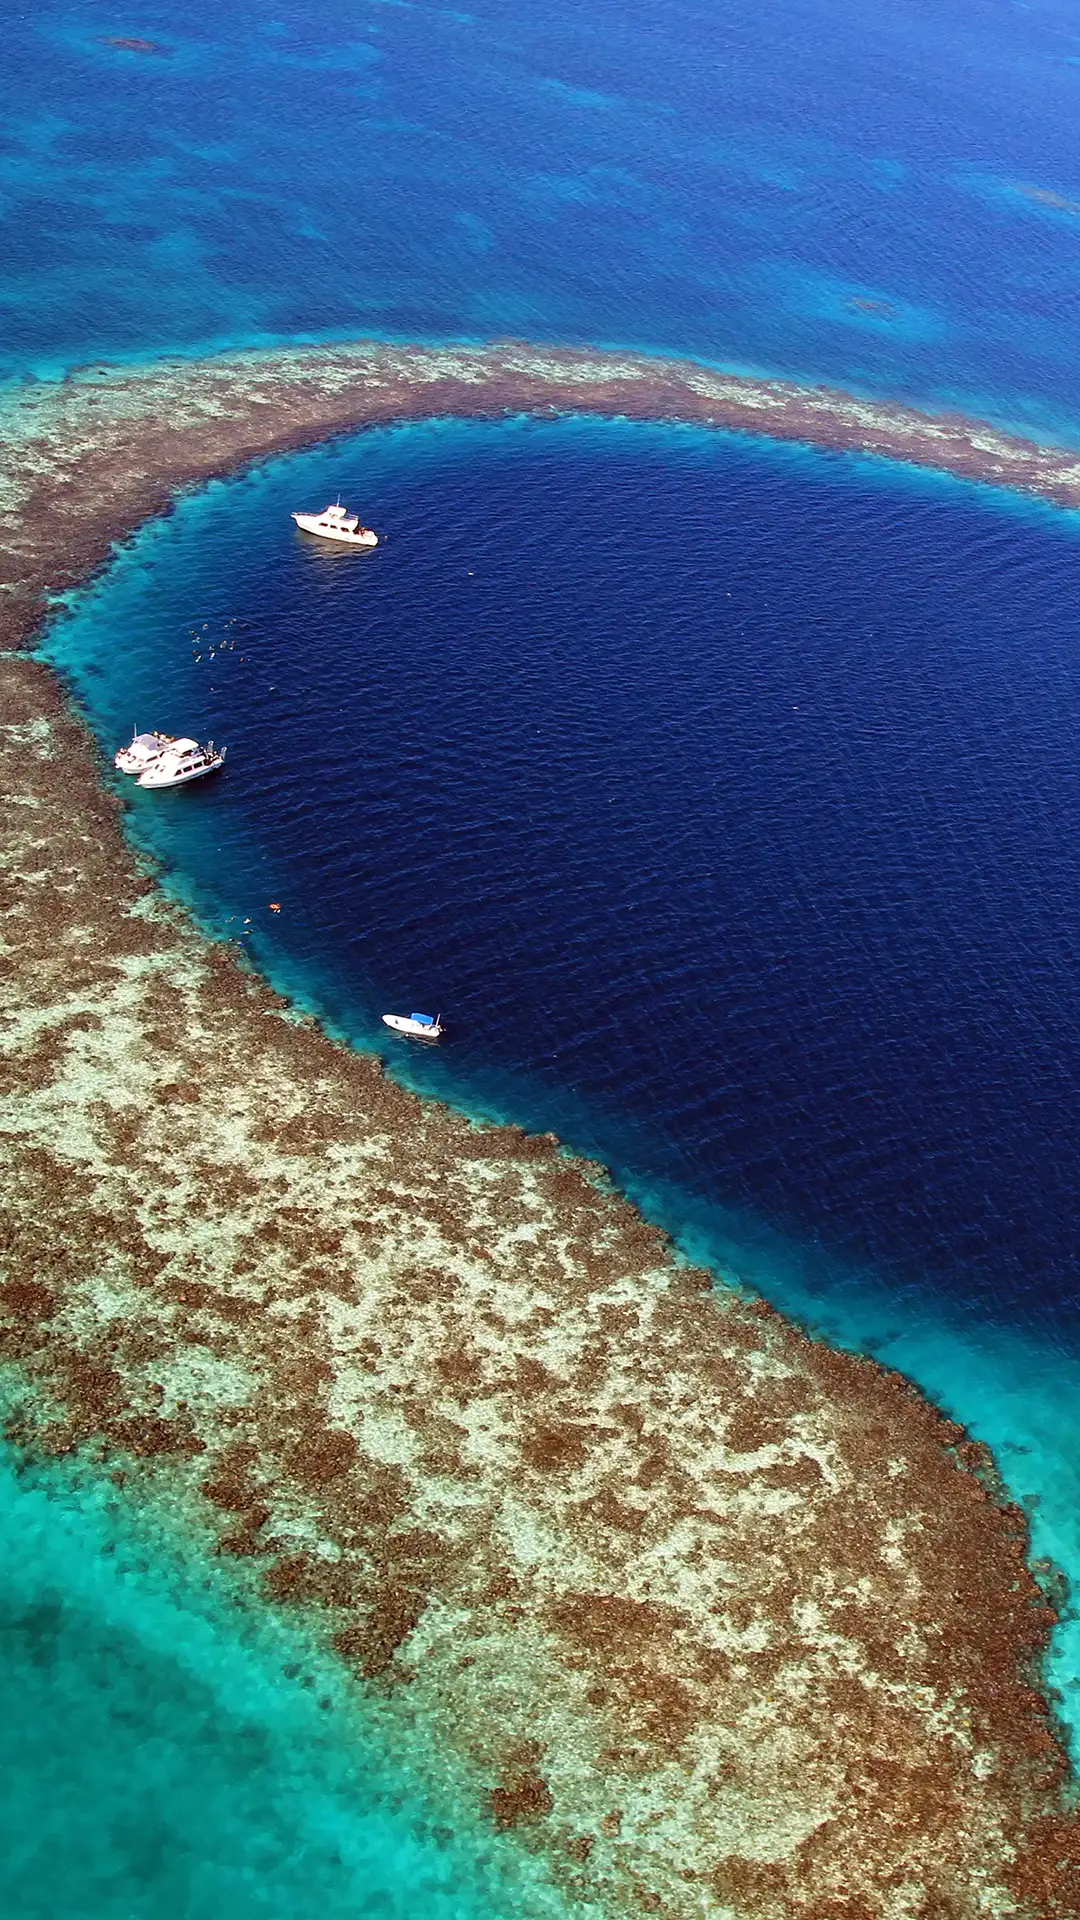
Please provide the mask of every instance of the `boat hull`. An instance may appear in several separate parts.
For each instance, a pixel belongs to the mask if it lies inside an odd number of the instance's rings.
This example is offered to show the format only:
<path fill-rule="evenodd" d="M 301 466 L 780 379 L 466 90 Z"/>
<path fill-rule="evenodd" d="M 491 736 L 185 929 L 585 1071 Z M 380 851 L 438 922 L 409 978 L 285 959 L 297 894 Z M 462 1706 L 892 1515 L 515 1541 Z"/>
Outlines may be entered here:
<path fill-rule="evenodd" d="M 441 1024 L 437 1022 L 431 1025 L 425 1025 L 403 1016 L 384 1014 L 381 1020 L 393 1031 L 413 1038 L 431 1041 L 439 1040 L 442 1031 Z"/>

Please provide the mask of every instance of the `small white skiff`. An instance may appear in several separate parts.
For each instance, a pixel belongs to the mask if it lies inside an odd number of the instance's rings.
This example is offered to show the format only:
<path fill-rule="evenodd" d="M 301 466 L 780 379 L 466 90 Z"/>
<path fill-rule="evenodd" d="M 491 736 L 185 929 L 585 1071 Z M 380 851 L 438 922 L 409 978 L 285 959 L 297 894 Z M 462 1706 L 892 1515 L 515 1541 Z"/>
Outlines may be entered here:
<path fill-rule="evenodd" d="M 349 514 L 347 510 L 340 502 L 326 507 L 321 514 L 293 512 L 292 517 L 299 528 L 323 538 L 370 548 L 378 545 L 378 537 L 375 532 L 361 525 L 357 516 Z"/>
<path fill-rule="evenodd" d="M 166 749 L 176 744 L 174 737 L 156 730 L 142 733 L 134 732 L 129 746 L 119 749 L 114 758 L 114 765 L 123 773 L 134 776 L 140 775 L 159 758 Z"/>
<path fill-rule="evenodd" d="M 190 737 L 175 740 L 154 759 L 139 776 L 138 785 L 149 788 L 165 788 L 187 783 L 207 776 L 219 770 L 225 758 L 225 749 L 216 747 L 212 741 L 203 746 Z"/>
<path fill-rule="evenodd" d="M 441 1015 L 432 1016 L 422 1013 L 413 1013 L 408 1016 L 392 1014 L 383 1014 L 382 1021 L 394 1031 L 408 1036 L 426 1040 L 436 1040 L 442 1035 Z"/>

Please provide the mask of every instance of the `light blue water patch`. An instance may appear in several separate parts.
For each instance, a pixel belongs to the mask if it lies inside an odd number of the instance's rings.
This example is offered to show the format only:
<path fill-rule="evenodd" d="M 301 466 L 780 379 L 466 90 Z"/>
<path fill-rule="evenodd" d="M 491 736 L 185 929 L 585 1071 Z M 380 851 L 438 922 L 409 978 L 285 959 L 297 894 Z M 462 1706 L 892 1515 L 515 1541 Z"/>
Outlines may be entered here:
<path fill-rule="evenodd" d="M 898 297 L 888 289 L 843 281 L 807 270 L 800 272 L 785 262 L 775 267 L 765 263 L 761 276 L 765 288 L 797 310 L 817 320 L 830 321 L 840 326 L 866 328 L 874 332 L 889 329 L 912 340 L 927 340 L 939 336 L 944 329 L 940 317 L 925 308 Z"/>
<path fill-rule="evenodd" d="M 404 1754 L 391 1752 L 383 1728 L 298 1631 L 280 1623 L 143 1514 L 127 1510 L 115 1487 L 55 1466 L 28 1468 L 7 1448 L 0 1451 L 0 1762 L 5 1784 L 0 1820 L 5 1920 L 154 1920 L 183 1915 L 189 1920 L 295 1920 L 298 1914 L 409 1920 L 507 1920 L 522 1913 L 554 1920 L 563 1908 L 531 1863 L 521 1862 L 466 1810 L 424 1796 Z"/>
<path fill-rule="evenodd" d="M 1080 184 L 1060 185 L 1029 177 L 1013 179 L 988 173 L 976 167 L 969 167 L 958 173 L 957 180 L 961 188 L 995 209 L 1007 220 L 1023 218 L 1038 219 L 1056 224 L 1064 236 L 1071 234 L 1072 239 L 1061 239 L 1062 263 L 1075 257 L 1076 248 L 1080 241 Z"/>

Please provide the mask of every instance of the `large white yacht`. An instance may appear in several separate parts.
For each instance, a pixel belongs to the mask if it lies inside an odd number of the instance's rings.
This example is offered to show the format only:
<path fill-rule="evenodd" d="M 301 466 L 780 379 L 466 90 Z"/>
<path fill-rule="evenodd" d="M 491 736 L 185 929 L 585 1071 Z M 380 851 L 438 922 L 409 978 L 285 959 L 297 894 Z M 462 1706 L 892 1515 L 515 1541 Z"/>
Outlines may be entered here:
<path fill-rule="evenodd" d="M 370 548 L 378 545 L 378 537 L 375 532 L 361 525 L 357 516 L 349 514 L 340 501 L 326 507 L 320 514 L 295 512 L 291 516 L 301 529 L 324 538 Z"/>
<path fill-rule="evenodd" d="M 165 788 L 187 783 L 206 776 L 220 769 L 225 757 L 225 749 L 216 747 L 212 741 L 202 746 L 192 738 L 180 738 L 171 742 L 165 750 L 153 760 L 139 776 L 138 784 L 144 788 Z"/>
<path fill-rule="evenodd" d="M 119 750 L 114 757 L 114 763 L 117 769 L 126 774 L 134 776 L 140 775 L 161 756 L 164 751 L 175 744 L 175 738 L 159 731 L 141 732 L 135 731 L 129 745 Z"/>

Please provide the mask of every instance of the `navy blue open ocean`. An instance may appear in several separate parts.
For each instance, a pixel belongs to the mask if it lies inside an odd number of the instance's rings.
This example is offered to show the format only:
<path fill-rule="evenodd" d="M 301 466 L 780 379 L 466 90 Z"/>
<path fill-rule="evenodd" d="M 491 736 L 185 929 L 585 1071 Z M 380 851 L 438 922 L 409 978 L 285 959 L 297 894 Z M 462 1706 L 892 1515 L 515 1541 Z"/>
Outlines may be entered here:
<path fill-rule="evenodd" d="M 689 1249 L 828 1334 L 893 1362 L 992 1445 L 1011 1489 L 1030 1509 L 1035 1546 L 1080 1580 L 1080 1189 L 1075 1146 L 1080 1098 L 1080 522 L 933 475 L 682 429 L 570 422 L 424 425 L 370 434 L 212 485 L 142 532 L 54 624 L 46 643 L 108 751 L 137 724 L 216 735 L 230 750 L 219 782 L 166 796 L 127 791 L 132 835 L 203 918 L 341 1035 L 382 1048 L 381 1011 L 442 1010 L 448 1039 L 436 1055 L 387 1049 L 401 1076 L 468 1109 L 555 1130 L 593 1154 Z M 379 0 L 338 13 L 298 0 L 275 13 L 174 4 L 52 6 L 4 23 L 10 114 L 0 142 L 0 366 L 17 381 L 97 358 L 351 334 L 629 343 L 940 406 L 959 405 L 1080 447 L 1076 328 L 1080 290 L 1080 21 L 1064 5 L 863 5 L 837 0 L 629 0 L 451 10 Z M 339 493 L 384 536 L 372 555 L 315 549 L 288 518 Z M 1071 1726 L 1080 1726 L 1080 1623 L 1070 1611 L 1055 1639 L 1052 1672 Z M 269 1763 L 244 1816 L 278 1833 Z M 21 1889 L 14 1919 L 61 1908 Z M 55 1778 L 29 1767 L 26 1793 L 55 1798 Z M 375 1912 L 392 1896 L 356 1855 Z M 197 1913 L 224 1912 L 227 1894 L 206 1881 Z"/>

